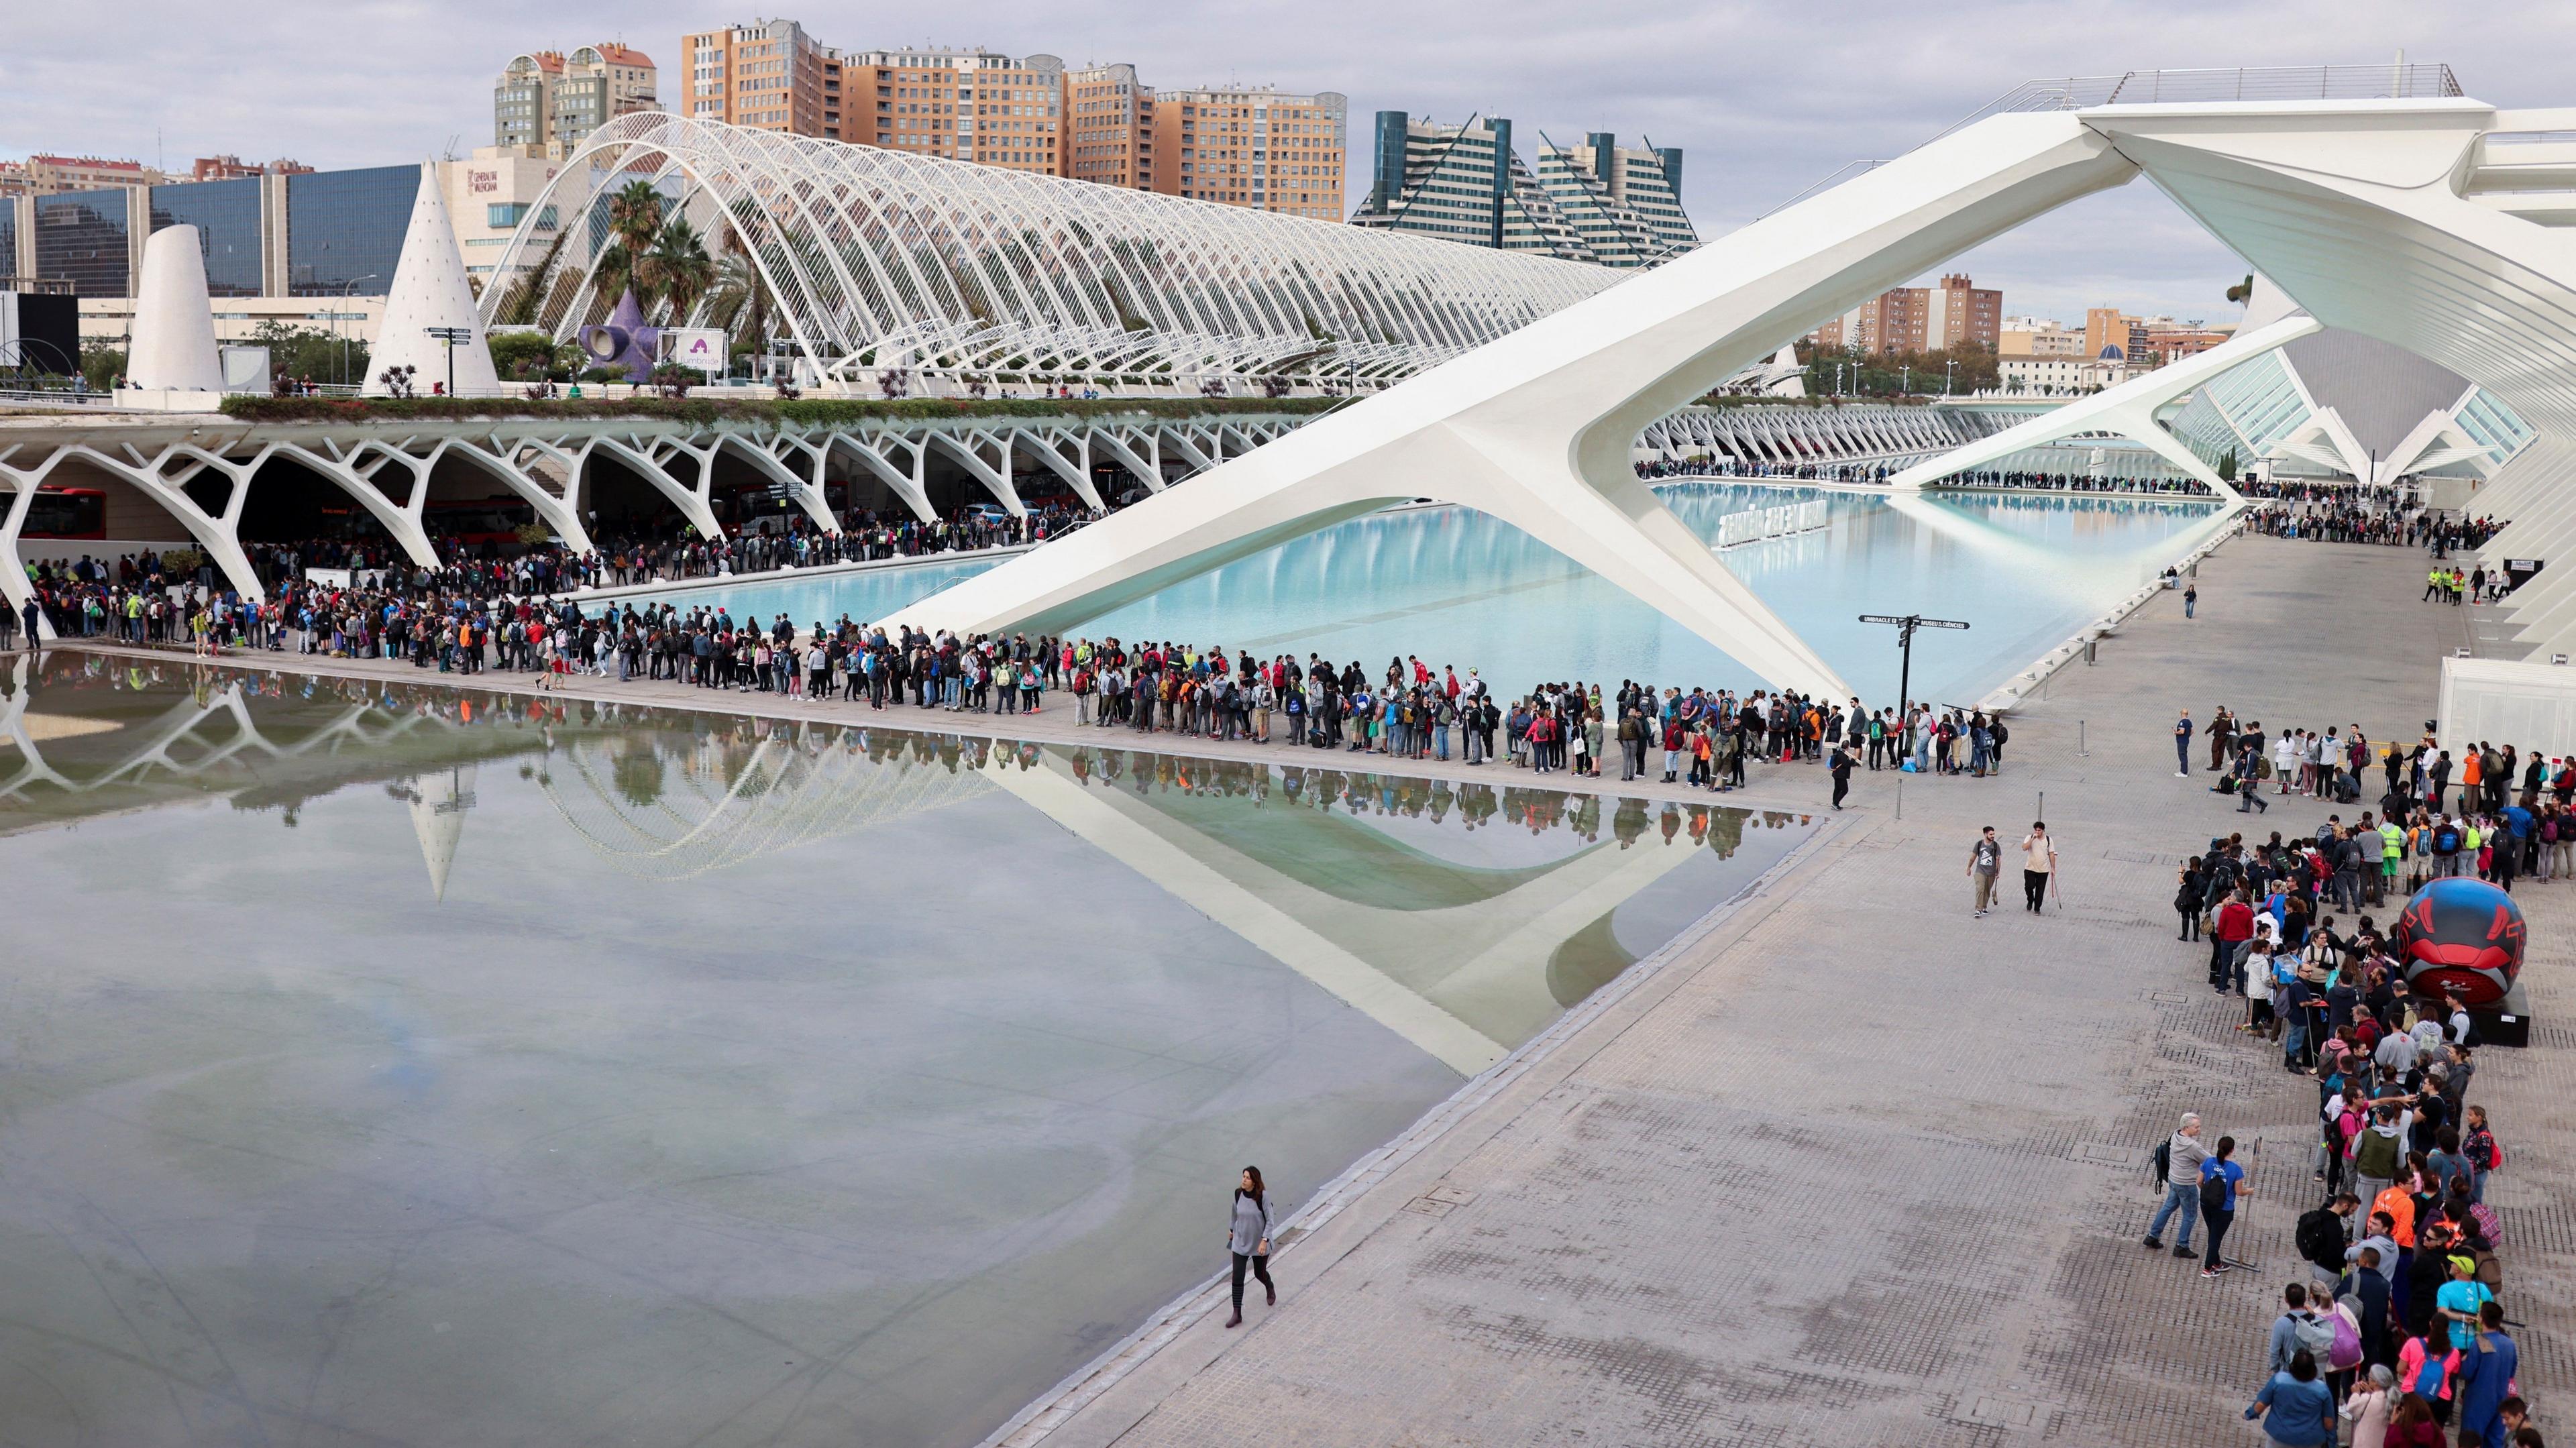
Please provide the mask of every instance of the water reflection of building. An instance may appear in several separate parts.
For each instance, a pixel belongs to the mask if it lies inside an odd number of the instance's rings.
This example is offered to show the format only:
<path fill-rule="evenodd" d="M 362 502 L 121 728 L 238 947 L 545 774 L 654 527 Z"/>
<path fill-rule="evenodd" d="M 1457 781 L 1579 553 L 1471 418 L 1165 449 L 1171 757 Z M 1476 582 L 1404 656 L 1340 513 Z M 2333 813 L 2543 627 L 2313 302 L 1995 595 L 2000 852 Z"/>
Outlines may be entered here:
<path fill-rule="evenodd" d="M 1485 1068 L 1634 962 L 1613 924 L 1617 912 L 1691 862 L 1732 859 L 1751 831 L 1777 830 L 1781 852 L 1806 825 L 1802 817 L 1286 763 L 1215 761 L 1120 748 L 1040 746 L 852 726 L 739 719 L 219 672 L 186 674 L 57 652 L 40 683 L 22 659 L 0 701 L 0 733 L 21 755 L 0 785 L 0 831 L 219 795 L 244 808 L 284 810 L 359 782 L 378 781 L 406 808 L 434 896 L 443 901 L 487 764 L 512 758 L 587 849 L 623 873 L 675 882 L 908 820 L 951 803 L 1006 793 L 1465 1075 Z M 1535 844 L 1512 864 L 1471 864 L 1419 847 L 1422 828 L 1526 832 Z M 1773 855 L 1758 851 L 1740 870 L 1746 884 Z"/>

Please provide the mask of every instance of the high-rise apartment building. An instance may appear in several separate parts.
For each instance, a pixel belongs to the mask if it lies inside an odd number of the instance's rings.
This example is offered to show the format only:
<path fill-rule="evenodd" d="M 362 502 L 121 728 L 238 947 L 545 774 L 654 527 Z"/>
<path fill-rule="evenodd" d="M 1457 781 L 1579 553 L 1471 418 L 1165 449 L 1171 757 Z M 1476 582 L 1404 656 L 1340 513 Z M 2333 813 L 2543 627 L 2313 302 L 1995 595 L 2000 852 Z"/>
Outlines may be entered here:
<path fill-rule="evenodd" d="M 687 74 L 684 93 L 666 109 L 693 118 L 752 128 L 837 139 L 862 139 L 844 129 L 842 57 L 813 40 L 796 21 L 768 20 L 684 37 L 682 44 Z"/>
<path fill-rule="evenodd" d="M 656 67 L 649 57 L 622 44 L 609 43 L 578 48 L 568 56 L 558 51 L 532 52 L 515 57 L 496 80 L 494 90 L 494 144 L 507 147 L 541 146 L 560 156 L 579 146 L 590 134 L 615 116 L 659 108 Z"/>
<path fill-rule="evenodd" d="M 1339 93 L 1285 94 L 1272 87 L 1231 86 L 1157 92 L 1151 98 L 1149 135 L 1138 147 L 1149 190 L 1332 222 L 1342 218 L 1348 99 Z"/>
<path fill-rule="evenodd" d="M 1133 65 L 1120 63 L 1085 67 L 1065 73 L 1066 147 L 1062 175 L 1103 184 L 1151 191 L 1158 158 L 1154 142 L 1155 93 L 1141 82 Z"/>
<path fill-rule="evenodd" d="M 1352 223 L 1500 249 L 1525 251 L 1608 266 L 1644 266 L 1697 241 L 1677 198 L 1681 151 L 1621 149 L 1608 133 L 1594 133 L 1583 146 L 1561 148 L 1542 142 L 1542 168 L 1535 172 L 1519 159 L 1513 144 L 1513 122 L 1501 117 L 1477 117 L 1455 126 L 1384 110 L 1375 117 L 1370 191 Z"/>
<path fill-rule="evenodd" d="M 1807 339 L 1824 350 L 1853 350 L 1873 354 L 1950 350 L 1969 345 L 1995 350 L 2002 336 L 2002 292 L 1976 288 L 1965 274 L 1948 274 L 1933 287 L 1892 289 L 1816 329 Z"/>
<path fill-rule="evenodd" d="M 1643 267 L 1695 247 L 1699 241 L 1678 197 L 1683 153 L 1677 148 L 1632 148 L 1619 146 L 1613 133 L 1593 132 L 1578 146 L 1559 146 L 1544 139 L 1537 152 L 1536 178 L 1553 202 L 1558 217 L 1600 264 L 1615 267 Z"/>
<path fill-rule="evenodd" d="M 1015 57 L 973 48 L 937 48 L 903 51 L 854 52 L 838 57 L 850 99 L 842 139 L 1018 170 L 1055 174 L 1062 158 L 1065 72 L 1060 58 L 1043 54 Z"/>

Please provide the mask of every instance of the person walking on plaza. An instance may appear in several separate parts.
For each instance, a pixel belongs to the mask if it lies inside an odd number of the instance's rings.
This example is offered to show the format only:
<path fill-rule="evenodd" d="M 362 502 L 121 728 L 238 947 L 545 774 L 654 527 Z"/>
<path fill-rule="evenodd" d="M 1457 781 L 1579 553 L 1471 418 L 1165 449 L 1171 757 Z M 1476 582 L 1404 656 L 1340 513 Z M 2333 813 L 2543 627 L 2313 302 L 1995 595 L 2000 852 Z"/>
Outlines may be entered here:
<path fill-rule="evenodd" d="M 2177 765 L 2176 777 L 2189 778 L 2190 743 L 2196 731 L 2187 709 L 2181 712 L 2173 731 Z"/>
<path fill-rule="evenodd" d="M 2197 1219 L 2200 1166 L 2208 1154 L 2200 1139 L 2203 1124 L 2198 1113 L 2184 1112 L 2175 1131 L 2159 1152 L 2163 1164 L 2159 1179 L 2165 1193 L 2142 1242 L 2150 1251 L 2163 1247 L 2162 1232 L 2169 1218 L 2180 1218 L 2172 1255 L 2187 1258 L 2193 1255 L 2190 1238 Z"/>
<path fill-rule="evenodd" d="M 1975 898 L 1973 918 L 1981 918 L 1988 914 L 2000 867 L 2001 847 L 1993 826 L 1986 826 L 1972 846 L 1967 872 L 1974 886 Z"/>
<path fill-rule="evenodd" d="M 1268 1305 L 1276 1305 L 1276 1288 L 1266 1266 L 1271 1246 L 1271 1222 L 1262 1175 L 1258 1167 L 1246 1166 L 1233 1195 L 1228 1239 L 1232 1262 L 1232 1316 L 1225 1325 L 1228 1329 L 1241 1325 L 1247 1264 L 1266 1292 Z"/>
<path fill-rule="evenodd" d="M 2186 620 L 2191 619 L 2195 616 L 2197 597 L 2196 582 L 2186 586 L 2183 597 Z"/>
<path fill-rule="evenodd" d="M 2031 832 L 2021 843 L 2026 907 L 2030 913 L 2039 913 L 2054 878 L 2057 865 L 2057 855 L 2053 841 L 2047 835 L 2044 821 L 2034 821 Z"/>
<path fill-rule="evenodd" d="M 1838 811 L 1844 808 L 1843 802 L 1848 793 L 1853 765 L 1853 760 L 1849 749 L 1838 742 L 1834 747 L 1830 769 L 1833 786 L 1832 795 L 1832 808 Z"/>
<path fill-rule="evenodd" d="M 2245 1191 L 2245 1169 L 2232 1160 L 2236 1144 L 2233 1136 L 2221 1136 L 2215 1154 L 2202 1161 L 2199 1201 L 2208 1236 L 2201 1277 L 2213 1280 L 2230 1268 L 2222 1254 L 2223 1240 L 2236 1215 L 2240 1197 Z"/>

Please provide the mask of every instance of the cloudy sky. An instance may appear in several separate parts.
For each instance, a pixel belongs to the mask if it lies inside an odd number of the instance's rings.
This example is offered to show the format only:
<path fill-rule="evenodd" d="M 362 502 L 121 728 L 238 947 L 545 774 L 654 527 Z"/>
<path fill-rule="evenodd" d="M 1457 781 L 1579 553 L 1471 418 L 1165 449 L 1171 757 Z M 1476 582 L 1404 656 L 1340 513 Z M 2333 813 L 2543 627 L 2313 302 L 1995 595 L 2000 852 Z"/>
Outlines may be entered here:
<path fill-rule="evenodd" d="M 1597 128 L 1686 150 L 1686 203 L 1704 237 L 1722 234 L 1856 158 L 1886 158 L 1913 147 L 2027 78 L 2166 68 L 2412 61 L 2448 62 L 2471 94 L 2503 106 L 2575 105 L 2576 5 L 2518 0 L 2304 0 L 2274 4 L 2028 0 L 1916 4 L 1667 3 L 1606 7 L 1533 0 L 1401 7 L 1374 0 L 1175 4 L 1112 0 L 1065 8 L 943 0 L 936 29 L 843 2 L 782 9 L 824 43 L 850 50 L 940 44 L 1136 64 L 1149 84 L 1186 86 L 1226 80 L 1347 93 L 1358 147 L 1374 110 L 1400 108 L 1450 121 L 1481 110 L 1566 141 Z M 247 9 L 169 0 L 47 5 L 18 0 L 0 56 L 0 153 L 84 152 L 185 166 L 197 154 L 286 155 L 323 168 L 381 164 L 490 142 L 490 84 L 515 53 L 617 38 L 655 57 L 671 97 L 681 33 L 759 16 L 719 0 L 562 1 L 542 8 L 490 0 L 280 0 Z M 2244 269 L 2142 182 L 2064 209 L 1961 259 L 1980 284 L 2004 287 L 2007 311 L 2078 316 L 2088 303 L 2214 319 L 2233 314 L 2219 294 Z M 1367 171 L 1355 148 L 1353 184 Z"/>

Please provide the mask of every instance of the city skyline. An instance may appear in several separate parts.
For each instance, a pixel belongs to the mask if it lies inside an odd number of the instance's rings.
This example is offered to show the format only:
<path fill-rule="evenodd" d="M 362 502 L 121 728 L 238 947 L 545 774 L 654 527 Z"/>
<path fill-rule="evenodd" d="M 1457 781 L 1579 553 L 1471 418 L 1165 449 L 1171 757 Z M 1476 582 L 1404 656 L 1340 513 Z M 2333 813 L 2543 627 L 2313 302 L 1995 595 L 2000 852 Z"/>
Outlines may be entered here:
<path fill-rule="evenodd" d="M 1510 116 L 1521 134 L 1572 144 L 1595 128 L 1690 152 L 1682 200 L 1704 239 L 1724 235 L 1854 160 L 1901 154 L 2029 76 L 2191 66 L 2371 62 L 2395 57 L 2451 64 L 2474 94 L 2508 105 L 2544 100 L 2556 41 L 2576 38 L 2576 15 L 2535 4 L 2490 5 L 2465 29 L 2439 13 L 2389 4 L 2273 6 L 2253 25 L 2241 7 L 2199 3 L 2143 14 L 2104 4 L 2049 11 L 2087 37 L 2079 54 L 2044 38 L 2070 29 L 2011 24 L 2028 6 L 1998 3 L 1945 13 L 1939 29 L 1905 28 L 1915 12 L 1852 10 L 1849 33 L 1889 37 L 1878 60 L 1819 40 L 1805 19 L 1742 3 L 1573 24 L 1558 9 L 1508 3 L 1467 31 L 1427 17 L 1334 3 L 1290 17 L 1249 5 L 1217 5 L 1198 27 L 1167 27 L 1140 9 L 1046 18 L 974 0 L 948 7 L 937 32 L 912 36 L 819 10 L 781 12 L 841 50 L 934 44 L 1062 54 L 1070 64 L 1130 62 L 1165 85 L 1263 84 L 1348 94 L 1354 116 L 1391 108 L 1454 123 L 1477 113 Z M 119 65 L 236 78 L 234 85 L 143 89 L 115 109 L 84 110 L 77 99 L 98 94 L 96 37 L 72 11 L 27 16 L 0 71 L 0 155 L 95 154 L 184 169 L 197 154 L 289 155 L 326 170 L 464 153 L 489 140 L 492 77 L 515 53 L 596 39 L 619 40 L 671 67 L 682 36 L 755 16 L 707 1 L 565 6 L 539 20 L 500 4 L 286 5 L 287 20 L 239 33 L 163 0 L 138 0 Z M 2078 204 L 1948 262 L 2007 292 L 2014 311 L 2075 316 L 2094 304 L 2218 321 L 2236 312 L 2221 296 L 2240 264 L 2143 182 Z M 1344 216 L 1359 203 L 1368 179 L 1354 166 L 1345 175 Z"/>

